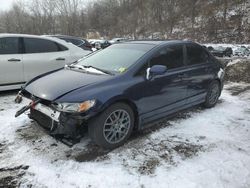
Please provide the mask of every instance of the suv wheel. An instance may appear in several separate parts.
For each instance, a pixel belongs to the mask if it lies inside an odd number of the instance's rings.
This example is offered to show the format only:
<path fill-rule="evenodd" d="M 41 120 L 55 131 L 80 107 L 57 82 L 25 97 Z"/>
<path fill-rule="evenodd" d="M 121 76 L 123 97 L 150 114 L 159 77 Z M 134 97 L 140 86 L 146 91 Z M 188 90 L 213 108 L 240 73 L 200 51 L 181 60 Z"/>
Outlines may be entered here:
<path fill-rule="evenodd" d="M 210 108 L 216 105 L 217 102 L 221 93 L 220 84 L 217 80 L 214 80 L 209 86 L 206 97 L 206 100 L 204 104 L 205 107 Z"/>
<path fill-rule="evenodd" d="M 117 103 L 115 104 L 114 104 L 108 108 L 97 117 L 93 118 L 89 123 L 88 127 L 89 133 L 89 135 L 96 144 L 102 147 L 107 149 L 111 149 L 119 146 L 125 143 L 125 142 L 129 137 L 130 136 L 134 126 L 134 114 L 132 109 L 127 105 L 123 103 Z"/>

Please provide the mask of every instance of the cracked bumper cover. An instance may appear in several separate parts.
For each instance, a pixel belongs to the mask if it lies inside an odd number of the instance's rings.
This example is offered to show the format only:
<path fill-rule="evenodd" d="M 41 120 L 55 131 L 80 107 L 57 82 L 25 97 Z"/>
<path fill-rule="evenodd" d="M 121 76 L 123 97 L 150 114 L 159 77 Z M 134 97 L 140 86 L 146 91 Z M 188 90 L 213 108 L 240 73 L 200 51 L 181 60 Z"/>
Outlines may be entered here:
<path fill-rule="evenodd" d="M 44 113 L 33 108 L 31 108 L 29 117 L 34 120 L 40 125 L 46 129 L 49 130 L 51 135 L 62 135 L 73 139 L 79 137 L 81 133 L 82 128 L 87 125 L 87 121 L 90 117 L 89 115 L 85 115 L 64 113 L 60 113 L 60 114 L 57 120 L 51 117 Z"/>

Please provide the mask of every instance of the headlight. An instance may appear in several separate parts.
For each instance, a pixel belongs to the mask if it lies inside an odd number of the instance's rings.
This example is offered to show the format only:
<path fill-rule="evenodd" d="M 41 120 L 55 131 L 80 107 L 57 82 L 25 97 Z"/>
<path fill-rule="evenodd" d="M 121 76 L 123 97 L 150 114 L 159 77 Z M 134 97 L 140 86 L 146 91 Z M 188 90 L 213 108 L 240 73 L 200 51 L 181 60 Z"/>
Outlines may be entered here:
<path fill-rule="evenodd" d="M 80 103 L 59 103 L 59 104 L 55 106 L 58 111 L 69 112 L 84 112 L 88 110 L 94 106 L 96 102 L 95 100 L 90 100 Z"/>

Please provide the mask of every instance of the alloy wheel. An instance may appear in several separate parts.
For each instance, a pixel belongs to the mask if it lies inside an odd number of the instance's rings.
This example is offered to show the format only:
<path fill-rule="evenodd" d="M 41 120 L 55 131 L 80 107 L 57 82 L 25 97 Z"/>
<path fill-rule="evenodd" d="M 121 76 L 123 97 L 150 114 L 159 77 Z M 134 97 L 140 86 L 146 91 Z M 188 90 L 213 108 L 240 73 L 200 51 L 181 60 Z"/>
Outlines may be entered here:
<path fill-rule="evenodd" d="M 103 134 L 106 141 L 111 144 L 115 144 L 121 142 L 127 135 L 129 131 L 131 124 L 131 119 L 129 114 L 127 111 L 120 109 L 111 113 L 105 121 L 103 128 Z"/>

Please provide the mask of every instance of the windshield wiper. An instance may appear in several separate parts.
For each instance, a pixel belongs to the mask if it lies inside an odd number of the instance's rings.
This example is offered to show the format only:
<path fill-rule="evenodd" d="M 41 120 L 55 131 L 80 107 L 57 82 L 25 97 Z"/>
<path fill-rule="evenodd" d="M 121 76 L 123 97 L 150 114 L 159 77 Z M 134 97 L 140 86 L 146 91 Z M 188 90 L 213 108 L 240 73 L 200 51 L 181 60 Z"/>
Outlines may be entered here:
<path fill-rule="evenodd" d="M 112 72 L 98 68 L 90 65 L 86 66 L 87 65 L 80 65 L 70 64 L 72 65 L 67 65 L 64 67 L 72 69 L 70 68 L 77 68 L 81 70 L 85 70 L 86 72 L 90 72 L 86 70 L 89 68 L 92 68 L 97 70 L 106 74 L 113 75 L 114 75 Z"/>
<path fill-rule="evenodd" d="M 99 68 L 95 67 L 91 65 L 85 66 L 87 65 L 80 65 L 83 66 L 85 68 L 92 68 L 102 72 L 106 74 L 113 75 L 115 74 L 110 71 Z"/>

